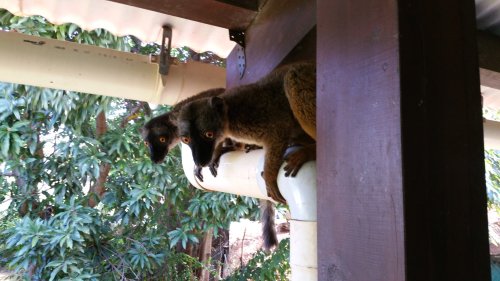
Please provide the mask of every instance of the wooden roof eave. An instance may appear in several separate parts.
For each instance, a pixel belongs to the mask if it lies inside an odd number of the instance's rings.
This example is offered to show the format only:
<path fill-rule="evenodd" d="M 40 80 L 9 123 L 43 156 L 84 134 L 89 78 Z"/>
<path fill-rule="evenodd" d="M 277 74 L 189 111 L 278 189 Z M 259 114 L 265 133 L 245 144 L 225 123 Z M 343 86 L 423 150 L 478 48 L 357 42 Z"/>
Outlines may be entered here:
<path fill-rule="evenodd" d="M 217 1 L 211 0 L 171 0 L 167 1 L 145 0 L 109 0 L 111 1 L 158 12 L 199 22 L 229 29 L 245 30 L 257 15 L 259 7 L 267 0 L 242 0 L 238 1 L 228 0 L 221 0 Z"/>

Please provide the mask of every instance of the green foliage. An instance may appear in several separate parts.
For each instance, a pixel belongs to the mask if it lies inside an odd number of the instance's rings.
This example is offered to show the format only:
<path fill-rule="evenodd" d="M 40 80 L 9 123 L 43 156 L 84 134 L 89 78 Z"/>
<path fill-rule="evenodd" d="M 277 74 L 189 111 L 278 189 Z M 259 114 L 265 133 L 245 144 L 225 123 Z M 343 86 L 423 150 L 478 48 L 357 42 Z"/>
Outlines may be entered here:
<path fill-rule="evenodd" d="M 489 150 L 485 150 L 485 160 L 486 184 L 488 199 L 488 204 L 490 208 L 499 209 L 500 205 L 500 151 L 492 149 L 487 149 Z M 483 109 L 483 116 L 490 120 L 500 121 L 499 112 L 497 112 L 487 108 Z"/>
<path fill-rule="evenodd" d="M 203 268 L 203 264 L 197 260 L 197 259 L 183 253 L 172 253 L 168 258 L 169 262 L 162 275 L 162 280 L 196 280 L 196 272 Z"/>
<path fill-rule="evenodd" d="M 284 239 L 279 244 L 277 249 L 270 254 L 262 251 L 257 252 L 247 265 L 224 280 L 227 281 L 254 280 L 265 281 L 284 281 L 289 280 L 290 274 L 289 254 L 290 248 L 290 239 Z"/>
<path fill-rule="evenodd" d="M 73 197 L 68 205 L 60 205 L 61 212 L 48 221 L 26 217 L 16 223 L 14 227 L 6 229 L 3 234 L 6 238 L 5 244 L 6 248 L 2 254 L 12 258 L 7 265 L 22 273 L 34 270 L 33 279 L 62 280 L 98 280 L 99 274 L 95 272 L 92 260 L 85 243 L 85 237 L 92 237 L 99 233 L 100 222 L 96 210 L 76 204 Z M 34 265 L 40 265 L 36 269 Z"/>
<path fill-rule="evenodd" d="M 149 117 L 145 115 L 146 110 L 140 110 L 130 119 L 130 109 L 142 105 L 135 101 L 20 85 L 0 84 L 0 202 L 10 202 L 10 206 L 0 219 L 0 266 L 7 266 L 27 280 L 195 280 L 195 272 L 202 267 L 197 260 L 185 254 L 190 246 L 196 245 L 206 231 L 213 228 L 215 235 L 219 229 L 228 227 L 229 222 L 244 217 L 256 217 L 258 213 L 257 200 L 218 193 L 207 193 L 190 187 L 183 173 L 179 149 L 174 149 L 161 165 L 151 163 L 140 135 L 140 128 Z M 0 28 L 31 34 L 128 51 L 133 48 L 143 52 L 158 50 L 154 45 L 144 45 L 131 37 L 117 37 L 104 30 L 85 31 L 72 24 L 56 26 L 37 16 L 24 18 L 14 16 L 4 10 L 0 10 Z M 105 165 L 110 167 L 105 183 L 106 192 L 102 198 L 88 192 L 89 188 L 95 186 Z M 107 130 L 102 137 L 96 137 L 96 119 L 101 112 L 105 113 Z M 55 213 L 50 219 L 39 219 L 49 205 Z M 101 200 L 95 209 L 88 206 L 89 199 Z M 152 114 L 156 115 L 165 111 L 166 107 L 160 105 Z"/>
<path fill-rule="evenodd" d="M 488 202 L 491 207 L 495 207 L 500 206 L 500 154 L 495 150 L 485 150 L 485 158 L 486 178 L 486 182 L 488 198 Z"/>

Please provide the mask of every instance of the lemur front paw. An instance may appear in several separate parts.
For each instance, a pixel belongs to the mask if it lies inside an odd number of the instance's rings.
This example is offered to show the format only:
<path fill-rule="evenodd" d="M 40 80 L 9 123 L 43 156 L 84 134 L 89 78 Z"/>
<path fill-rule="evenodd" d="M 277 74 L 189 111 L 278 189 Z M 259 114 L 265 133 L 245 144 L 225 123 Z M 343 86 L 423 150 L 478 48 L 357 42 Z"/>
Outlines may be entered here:
<path fill-rule="evenodd" d="M 209 166 L 208 166 L 211 173 L 215 178 L 217 175 L 217 171 L 219 164 L 219 159 L 216 161 L 214 161 L 209 164 Z"/>
<path fill-rule="evenodd" d="M 201 172 L 202 172 L 202 167 L 200 166 L 195 166 L 194 170 L 194 174 L 196 178 L 198 178 L 202 183 L 203 181 L 203 176 Z"/>
<path fill-rule="evenodd" d="M 244 151 L 247 153 L 253 150 L 262 149 L 262 146 L 251 144 L 245 144 L 244 147 Z"/>

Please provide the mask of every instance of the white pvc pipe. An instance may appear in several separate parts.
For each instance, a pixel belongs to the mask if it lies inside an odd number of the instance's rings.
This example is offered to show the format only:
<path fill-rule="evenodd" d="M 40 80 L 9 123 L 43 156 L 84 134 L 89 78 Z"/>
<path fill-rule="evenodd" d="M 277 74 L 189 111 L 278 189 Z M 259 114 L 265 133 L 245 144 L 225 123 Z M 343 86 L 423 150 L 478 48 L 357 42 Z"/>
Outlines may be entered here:
<path fill-rule="evenodd" d="M 317 223 L 316 200 L 316 165 L 315 160 L 304 164 L 295 178 L 284 177 L 284 171 L 282 167 L 278 176 L 278 184 L 280 191 L 289 205 L 291 217 L 290 224 L 290 262 L 292 274 L 291 281 L 314 281 L 318 279 L 317 274 Z M 190 148 L 186 145 L 182 145 L 182 161 L 184 171 L 189 181 L 196 187 L 204 190 L 225 192 L 271 200 L 267 195 L 264 181 L 261 176 L 263 165 L 264 153 L 263 149 L 250 151 L 249 153 L 238 151 L 226 153 L 221 157 L 217 177 L 213 177 L 207 168 L 203 168 L 202 174 L 205 181 L 201 182 L 194 177 L 194 165 Z"/>
<path fill-rule="evenodd" d="M 263 157 L 263 150 L 253 150 L 247 153 L 240 151 L 236 151 L 224 154 L 221 158 L 217 172 L 217 177 L 213 177 L 208 168 L 203 168 L 202 172 L 203 178 L 203 182 L 197 179 L 194 175 L 194 168 L 195 166 L 189 146 L 182 144 L 182 162 L 184 171 L 191 184 L 198 188 L 203 190 L 224 192 L 263 199 L 272 200 L 267 194 L 264 182 L 260 175 L 261 169 L 261 164 Z"/>
<path fill-rule="evenodd" d="M 304 164 L 301 168 L 296 177 L 284 177 L 285 170 L 281 169 L 278 178 L 278 185 L 283 196 L 287 200 L 290 210 L 291 217 L 290 224 L 290 261 L 292 276 L 291 281 L 317 280 L 317 220 L 316 171 L 316 162 L 312 161 Z"/>
<path fill-rule="evenodd" d="M 186 64 L 171 65 L 169 75 L 162 77 L 158 72 L 159 65 L 151 61 L 149 56 L 140 55 L 103 48 L 12 32 L 0 31 L 0 81 L 12 83 L 22 84 L 124 98 L 164 104 L 174 104 L 179 101 L 209 88 L 225 87 L 225 69 L 213 65 L 196 62 L 190 62 Z"/>
<path fill-rule="evenodd" d="M 159 100 L 154 101 L 155 103 L 173 105 L 180 101 L 185 99 L 205 90 L 215 88 L 224 88 L 226 85 L 226 69 L 211 64 L 193 61 L 186 62 L 188 63 L 175 64 L 171 65 L 169 72 L 164 79 L 164 84 L 159 95 Z"/>

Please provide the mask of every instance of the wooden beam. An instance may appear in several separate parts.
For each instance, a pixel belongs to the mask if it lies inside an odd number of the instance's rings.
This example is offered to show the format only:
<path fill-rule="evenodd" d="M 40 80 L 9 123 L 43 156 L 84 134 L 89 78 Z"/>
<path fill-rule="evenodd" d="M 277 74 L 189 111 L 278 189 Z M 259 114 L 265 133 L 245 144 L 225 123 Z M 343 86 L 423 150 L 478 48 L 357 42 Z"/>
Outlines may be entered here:
<path fill-rule="evenodd" d="M 480 77 L 481 85 L 487 86 L 493 88 L 500 89 L 500 37 L 485 31 L 477 31 L 477 38 L 478 54 L 480 70 Z"/>
<path fill-rule="evenodd" d="M 315 25 L 302 39 L 288 54 L 281 62 L 279 65 L 289 64 L 294 62 L 307 60 L 314 61 L 316 60 L 316 53 L 317 43 L 316 45 L 317 37 L 317 29 Z"/>
<path fill-rule="evenodd" d="M 475 28 L 474 1 L 430 0 L 417 1 L 411 0 L 342 1 L 318 0 L 318 83 L 317 87 L 318 151 L 318 244 L 319 280 L 369 280 L 373 281 L 420 280 L 490 280 L 481 106 Z"/>
<path fill-rule="evenodd" d="M 477 37 L 478 55 L 480 70 L 480 79 L 481 85 L 497 89 L 500 89 L 500 37 L 485 31 L 477 31 Z"/>
<path fill-rule="evenodd" d="M 425 0 L 417 5 L 410 0 L 403 0 L 399 2 L 400 48 L 401 96 L 405 209 L 406 267 L 408 280 L 490 280 L 484 161 L 483 126 L 476 38 L 475 4 L 473 0 L 463 1 L 443 0 L 437 6 L 435 1 Z"/>
<path fill-rule="evenodd" d="M 237 54 L 237 46 L 227 58 L 227 86 L 230 87 L 254 82 L 268 73 L 281 63 L 292 50 L 305 38 L 310 38 L 316 23 L 316 8 L 315 1 L 305 0 L 290 0 L 286 1 L 267 1 L 255 19 L 246 31 L 246 45 L 245 49 L 246 63 L 246 70 L 242 78 L 239 77 Z M 308 57 L 314 59 L 313 55 Z"/>
<path fill-rule="evenodd" d="M 317 97 L 317 114 L 318 150 L 317 155 L 318 209 L 318 262 L 319 280 L 340 280 L 405 281 L 405 270 L 403 208 L 400 102 L 398 69 L 397 12 L 395 1 L 344 1 L 318 0 Z"/>
<path fill-rule="evenodd" d="M 258 3 L 263 1 L 253 0 L 215 0 L 221 2 L 235 6 L 253 11 L 258 11 L 259 8 L 262 3 Z"/>
<path fill-rule="evenodd" d="M 497 36 L 484 31 L 477 31 L 477 40 L 479 63 L 480 67 L 491 71 L 500 72 L 500 37 Z"/>
<path fill-rule="evenodd" d="M 205 0 L 171 0 L 167 1 L 149 0 L 108 0 L 153 11 L 204 23 L 230 29 L 236 29 L 245 30 L 253 20 L 257 14 L 257 10 L 251 8 L 259 7 L 264 0 L 245 0 L 237 6 L 230 0 L 223 1 Z"/>

